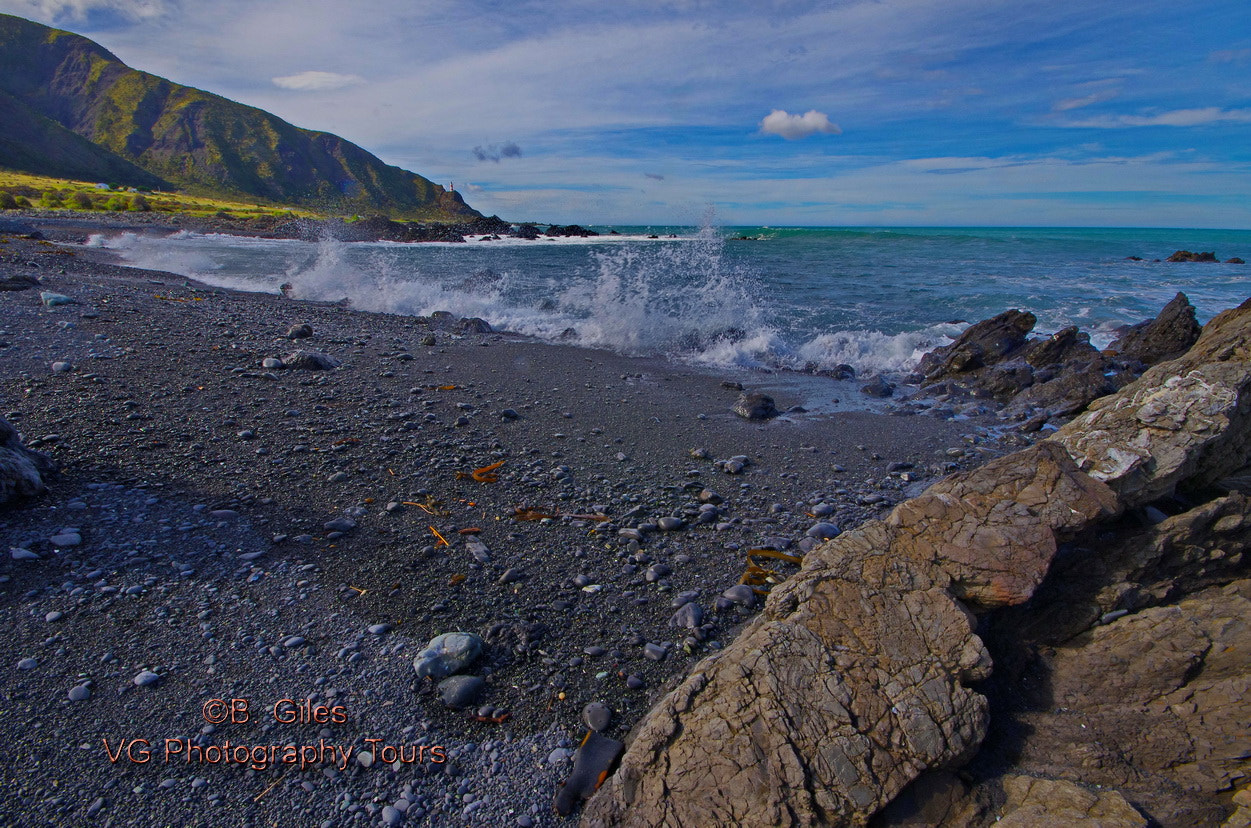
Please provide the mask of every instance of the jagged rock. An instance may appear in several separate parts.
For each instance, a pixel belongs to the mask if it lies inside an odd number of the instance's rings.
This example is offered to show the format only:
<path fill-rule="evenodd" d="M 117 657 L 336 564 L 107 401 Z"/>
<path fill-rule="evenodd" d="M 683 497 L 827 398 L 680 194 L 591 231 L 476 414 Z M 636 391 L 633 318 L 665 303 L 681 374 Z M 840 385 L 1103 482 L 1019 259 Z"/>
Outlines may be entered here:
<path fill-rule="evenodd" d="M 1237 257 L 1232 257 L 1224 261 L 1227 264 L 1245 264 L 1245 260 L 1241 258 Z"/>
<path fill-rule="evenodd" d="M 1078 413 L 1086 408 L 1095 400 L 1113 392 L 1135 378 L 1117 371 L 1110 371 L 1107 362 L 1097 355 L 1094 359 L 1083 365 L 1066 365 L 1045 381 L 1036 382 L 1011 397 L 1008 411 L 1032 412 L 1041 411 L 1049 419 Z"/>
<path fill-rule="evenodd" d="M 778 416 L 779 412 L 772 397 L 759 393 L 742 393 L 731 409 L 736 414 L 749 420 L 766 420 Z"/>
<path fill-rule="evenodd" d="M 0 506 L 18 497 L 30 496 L 42 493 L 45 489 L 44 477 L 56 470 L 56 464 L 47 454 L 24 447 L 16 430 L 5 418 L 0 418 Z"/>
<path fill-rule="evenodd" d="M 284 367 L 288 369 L 313 370 L 332 370 L 340 365 L 340 361 L 321 352 L 300 350 L 285 356 L 282 360 Z"/>
<path fill-rule="evenodd" d="M 1195 310 L 1184 293 L 1179 293 L 1162 310 L 1156 318 L 1133 326 L 1109 347 L 1122 359 L 1135 360 L 1150 365 L 1181 356 L 1198 340 L 1201 330 L 1195 316 Z"/>
<path fill-rule="evenodd" d="M 1185 250 L 1178 250 L 1169 256 L 1165 261 L 1174 263 L 1179 262 L 1217 262 L 1218 260 L 1213 252 L 1193 252 Z"/>
<path fill-rule="evenodd" d="M 1089 825 L 1105 828 L 1146 828 L 1149 822 L 1116 790 L 1089 790 L 1067 781 L 1014 775 L 1004 777 L 1002 783 L 1006 798 L 995 825 L 1004 828 L 1070 828 L 1074 826 Z"/>
<path fill-rule="evenodd" d="M 1037 320 L 1034 314 L 1013 309 L 970 326 L 950 345 L 938 348 L 922 357 L 919 369 L 927 383 L 982 367 L 994 364 L 1024 345 Z"/>
<path fill-rule="evenodd" d="M 1251 628 L 1245 623 L 1251 612 L 1251 581 L 1240 580 L 1223 587 L 1211 587 L 1170 606 L 1153 607 L 1100 626 L 1060 648 L 1040 667 L 1051 685 L 1045 701 L 1018 715 L 1019 725 L 1028 735 L 1018 747 L 1020 771 L 1118 789 L 1158 825 L 1218 825 L 1228 813 L 1217 794 L 1243 782 L 1251 772 L 1251 759 L 1246 748 L 1246 700 L 1251 692 Z"/>
<path fill-rule="evenodd" d="M 1197 343 L 1181 358 L 1156 365 L 1117 394 L 1092 401 L 1091 408 L 1047 439 L 1062 444 L 1083 470 L 1112 487 L 1127 507 L 1145 505 L 1172 491 L 1180 484 L 1206 486 L 1251 465 L 1251 299 L 1238 308 L 1223 312 L 1208 323 Z"/>

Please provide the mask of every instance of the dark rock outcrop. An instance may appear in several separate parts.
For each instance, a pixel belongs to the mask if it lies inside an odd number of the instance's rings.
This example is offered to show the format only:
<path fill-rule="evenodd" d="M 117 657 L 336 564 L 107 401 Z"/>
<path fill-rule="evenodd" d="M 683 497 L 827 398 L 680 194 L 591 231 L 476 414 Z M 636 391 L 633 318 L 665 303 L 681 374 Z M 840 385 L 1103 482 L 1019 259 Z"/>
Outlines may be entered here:
<path fill-rule="evenodd" d="M 5 418 L 0 418 L 0 505 L 4 505 L 17 498 L 39 494 L 46 488 L 44 477 L 56 470 L 56 463 L 45 454 L 24 446 L 16 429 Z"/>
<path fill-rule="evenodd" d="M 1116 340 L 1110 347 L 1121 359 L 1138 361 L 1148 366 L 1183 355 L 1199 338 L 1201 328 L 1196 319 L 1195 310 L 1184 293 L 1179 293 L 1162 310 L 1156 318 L 1135 325 Z"/>
<path fill-rule="evenodd" d="M 953 344 L 936 349 L 922 358 L 916 380 L 925 386 L 922 394 L 947 394 L 995 401 L 1003 407 L 1003 417 L 1029 421 L 1029 430 L 1035 430 L 1050 420 L 1064 420 L 1084 410 L 1092 401 L 1120 389 L 1138 377 L 1147 366 L 1182 355 L 1200 335 L 1193 307 L 1181 292 L 1154 318 L 1127 329 L 1108 352 L 1102 354 L 1090 342 L 1088 335 L 1071 326 L 1048 337 L 1027 339 L 1035 317 L 1013 310 L 971 326 Z"/>
<path fill-rule="evenodd" d="M 545 233 L 545 235 L 553 237 L 591 237 L 600 235 L 597 232 L 587 229 L 575 224 L 565 226 L 555 225 L 551 225 Z"/>
<path fill-rule="evenodd" d="M 1031 313 L 1013 309 L 969 327 L 950 345 L 935 349 L 922 358 L 919 370 L 928 382 L 995 364 L 1024 345 L 1036 322 L 1036 317 Z"/>
<path fill-rule="evenodd" d="M 1185 250 L 1178 250 L 1169 256 L 1165 261 L 1174 263 L 1181 262 L 1217 262 L 1218 260 L 1214 252 L 1193 252 Z"/>

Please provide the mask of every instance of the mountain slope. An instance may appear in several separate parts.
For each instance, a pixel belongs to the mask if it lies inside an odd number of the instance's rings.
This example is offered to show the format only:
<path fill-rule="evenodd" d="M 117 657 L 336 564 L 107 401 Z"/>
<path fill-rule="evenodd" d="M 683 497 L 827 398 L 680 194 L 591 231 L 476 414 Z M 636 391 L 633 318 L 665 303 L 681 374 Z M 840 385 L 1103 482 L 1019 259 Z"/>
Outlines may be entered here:
<path fill-rule="evenodd" d="M 127 67 L 106 49 L 85 38 L 8 15 L 0 15 L 0 90 L 32 114 L 64 127 L 119 160 L 191 192 L 266 200 L 327 210 L 387 213 L 397 217 L 458 218 L 478 216 L 460 197 L 416 174 L 386 164 L 358 146 L 332 134 L 301 129 L 265 111 Z M 14 130 L 5 119 L 0 126 L 0 164 L 19 167 L 21 158 L 39 154 L 43 147 L 22 138 L 22 133 L 39 135 L 39 129 Z M 53 134 L 54 145 L 69 151 L 72 141 Z M 34 119 L 48 136 L 52 126 Z M 145 183 L 127 176 L 125 183 Z"/>

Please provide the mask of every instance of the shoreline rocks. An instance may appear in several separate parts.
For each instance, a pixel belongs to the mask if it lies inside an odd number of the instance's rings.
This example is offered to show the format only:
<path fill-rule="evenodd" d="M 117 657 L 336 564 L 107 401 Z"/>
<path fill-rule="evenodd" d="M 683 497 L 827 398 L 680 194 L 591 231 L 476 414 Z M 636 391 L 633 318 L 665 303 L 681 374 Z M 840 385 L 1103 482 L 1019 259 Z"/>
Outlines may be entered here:
<path fill-rule="evenodd" d="M 1195 572 L 1192 586 L 1217 583 L 1174 606 L 1092 616 L 1105 622 L 1075 649 L 1051 656 L 1050 694 L 1037 712 L 1026 702 L 1020 721 L 1049 722 L 1024 729 L 1040 746 L 1020 761 L 1050 778 L 1030 781 L 1004 771 L 1004 759 L 984 759 L 987 771 L 972 792 L 956 781 L 910 788 L 924 773 L 955 769 L 977 756 L 991 725 L 992 698 L 1001 710 L 1030 691 L 1013 683 L 1028 654 L 1011 655 L 1038 607 L 1031 599 L 1042 588 L 1043 605 L 1060 606 L 1064 596 L 1046 588 L 1053 560 L 1071 544 L 1124 531 L 1119 515 L 1185 491 L 1196 497 L 1251 467 L 1251 302 L 1214 318 L 1184 357 L 1155 366 L 1042 443 L 935 484 L 888 515 L 818 546 L 805 556 L 801 571 L 771 593 L 761 614 L 725 649 L 705 659 L 635 727 L 620 768 L 588 803 L 581 824 L 649 826 L 756 821 L 782 825 L 862 825 L 906 789 L 919 806 L 961 816 L 941 824 L 984 824 L 1004 816 L 1010 824 L 1059 825 L 1076 816 L 1100 814 L 1118 826 L 1147 824 L 1136 807 L 1149 807 L 1152 820 L 1169 825 L 1170 801 L 1136 780 L 1135 772 L 1216 793 L 1247 782 L 1251 767 L 1247 752 L 1220 747 L 1243 737 L 1236 723 L 1251 681 L 1251 636 L 1226 619 L 1242 617 L 1251 588 L 1244 554 L 1251 523 L 1244 498 L 1225 499 L 1206 524 L 1213 531 L 1242 533 L 1234 544 L 1185 543 L 1180 566 Z M 1092 770 L 1079 759 L 1086 740 L 1052 712 L 1057 706 L 1103 712 L 1097 725 L 1123 745 L 1113 753 L 1125 770 L 1118 776 Z M 1022 348 L 1026 314 L 1012 313 L 947 351 L 960 368 Z M 1204 522 L 1169 523 L 1160 523 L 1157 561 L 1176 558 L 1177 537 Z M 1103 552 L 1093 547 L 1086 558 L 1064 555 L 1060 571 L 1088 573 Z M 986 634 L 1006 659 L 1002 674 L 994 675 Z M 1075 784 L 1089 778 L 1110 789 L 1092 797 Z M 999 810 L 974 807 L 988 795 L 997 786 Z M 1135 725 L 1145 709 L 1161 719 L 1145 730 Z M 1204 813 L 1207 820 L 1229 810 L 1214 803 Z M 1067 755 L 1055 763 L 1048 749 Z"/>

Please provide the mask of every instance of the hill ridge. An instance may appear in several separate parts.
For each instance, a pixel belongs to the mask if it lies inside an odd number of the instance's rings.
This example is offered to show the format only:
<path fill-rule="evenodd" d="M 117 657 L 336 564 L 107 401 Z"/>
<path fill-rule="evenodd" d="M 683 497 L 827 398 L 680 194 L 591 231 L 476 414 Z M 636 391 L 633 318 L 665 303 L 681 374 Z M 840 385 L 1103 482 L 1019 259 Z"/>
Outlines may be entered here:
<path fill-rule="evenodd" d="M 169 184 L 197 194 L 253 199 L 331 211 L 383 213 L 398 218 L 468 219 L 481 216 L 458 195 L 417 174 L 385 163 L 361 147 L 332 133 L 298 127 L 267 111 L 127 66 L 103 46 L 83 36 L 0 13 L 0 94 L 8 97 L 8 109 L 21 114 L 25 132 L 42 137 L 36 144 L 16 127 L 0 126 L 0 166 L 68 177 L 99 171 L 134 185 Z M 101 151 L 93 154 L 65 132 L 86 140 Z M 31 157 L 46 159 L 39 170 L 31 169 Z M 65 156 L 78 158 L 71 166 Z"/>

